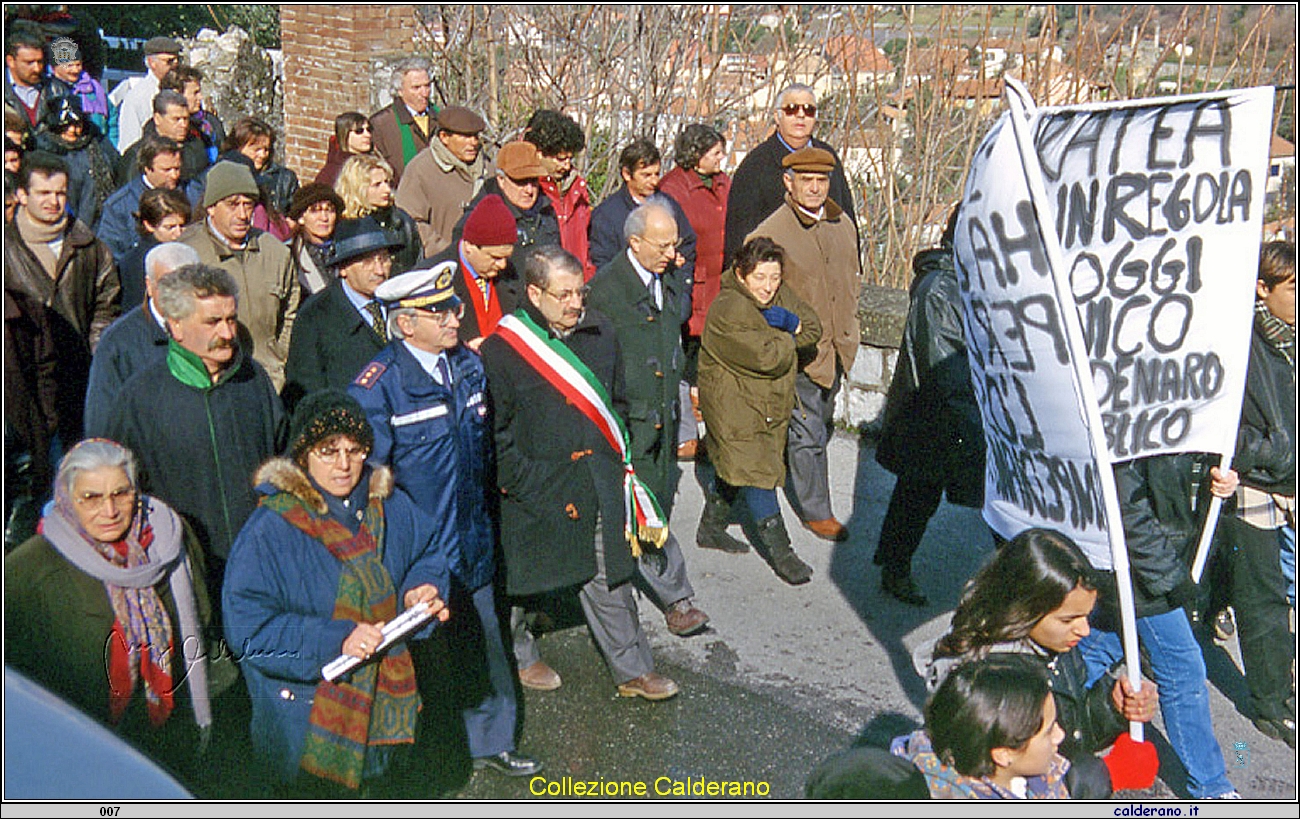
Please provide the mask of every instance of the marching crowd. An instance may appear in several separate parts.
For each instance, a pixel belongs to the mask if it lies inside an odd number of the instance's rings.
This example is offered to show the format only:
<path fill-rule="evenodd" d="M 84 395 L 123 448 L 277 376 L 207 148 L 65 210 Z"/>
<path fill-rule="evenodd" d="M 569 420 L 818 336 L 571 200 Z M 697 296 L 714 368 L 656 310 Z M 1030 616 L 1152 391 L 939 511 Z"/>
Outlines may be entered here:
<path fill-rule="evenodd" d="M 560 111 L 538 110 L 503 145 L 484 145 L 485 119 L 468 107 L 430 103 L 430 63 L 411 57 L 394 70 L 391 106 L 337 116 L 326 163 L 309 183 L 276 161 L 276 130 L 255 116 L 226 125 L 203 106 L 203 72 L 183 64 L 181 44 L 161 36 L 144 44 L 147 74 L 107 92 L 83 67 L 77 44 L 14 27 L 6 38 L 5 133 L 5 660 L 144 747 L 192 783 L 222 730 L 242 733 L 288 797 L 410 794 L 434 701 L 447 698 L 448 678 L 474 677 L 456 712 L 474 768 L 531 777 L 544 763 L 517 749 L 519 687 L 548 692 L 563 682 L 538 651 L 536 614 L 558 595 L 576 597 L 619 696 L 663 701 L 681 690 L 656 668 L 638 610 L 638 589 L 681 638 L 707 629 L 671 519 L 682 460 L 696 460 L 706 499 L 694 545 L 734 554 L 756 551 L 786 584 L 808 584 L 814 571 L 793 551 L 777 489 L 810 533 L 836 543 L 850 536 L 832 508 L 826 456 L 837 395 L 859 347 L 860 250 L 851 192 L 836 151 L 813 135 L 819 113 L 812 88 L 792 84 L 776 98 L 773 133 L 726 174 L 724 136 L 704 123 L 680 131 L 667 174 L 659 145 L 636 138 L 619 155 L 620 188 L 597 205 L 574 161 L 586 146 L 582 126 Z M 1194 797 L 1235 796 L 1210 726 L 1204 667 L 1183 608 L 1197 592 L 1179 573 L 1196 530 L 1196 489 L 1238 499 L 1223 559 L 1260 731 L 1295 745 L 1289 614 L 1294 602 L 1294 250 L 1267 246 L 1259 280 L 1259 310 L 1238 462 L 1222 473 L 1191 457 L 1152 458 L 1118 470 L 1139 589 L 1139 624 L 1156 684 L 1130 681 L 1116 670 L 1112 582 L 1092 571 L 1070 540 L 1036 529 L 1009 540 L 967 587 L 949 633 L 917 665 L 935 692 L 922 729 L 872 766 L 902 765 L 919 798 L 1106 797 L 1123 779 L 1118 756 L 1094 757 L 1159 704 Z M 906 605 L 928 606 L 910 564 L 938 500 L 981 504 L 983 445 L 962 342 L 950 237 L 917 258 L 912 308 L 878 457 L 899 478 L 876 553 L 884 591 Z M 342 656 L 358 662 L 327 680 L 321 670 Z"/>

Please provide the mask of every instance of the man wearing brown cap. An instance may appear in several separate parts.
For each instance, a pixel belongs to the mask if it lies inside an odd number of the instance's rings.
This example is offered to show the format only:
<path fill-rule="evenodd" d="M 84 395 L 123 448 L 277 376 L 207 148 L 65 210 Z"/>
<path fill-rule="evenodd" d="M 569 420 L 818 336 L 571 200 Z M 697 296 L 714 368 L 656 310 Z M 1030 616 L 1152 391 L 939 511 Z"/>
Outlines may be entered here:
<path fill-rule="evenodd" d="M 849 532 L 833 515 L 830 499 L 826 448 L 830 438 L 835 400 L 842 375 L 851 369 L 861 337 L 856 312 L 861 276 L 857 231 L 852 219 L 829 194 L 836 159 L 829 151 L 807 146 L 783 158 L 785 202 L 759 225 L 746 239 L 762 236 L 777 242 L 787 252 L 782 281 L 815 310 L 824 328 L 815 359 L 802 365 L 796 379 L 796 400 L 787 440 L 787 496 L 808 529 L 825 540 L 844 541 Z"/>
<path fill-rule="evenodd" d="M 468 347 L 477 351 L 483 339 L 495 329 L 502 316 L 514 311 L 518 305 L 522 289 L 519 278 L 510 266 L 518 236 L 514 213 L 502 197 L 494 193 L 485 196 L 472 208 L 457 230 L 458 238 L 434 258 L 422 262 L 421 267 L 433 267 L 442 262 L 453 262 L 456 266 L 453 282 L 456 295 L 466 305 L 465 314 L 459 325 L 458 338 Z"/>
<path fill-rule="evenodd" d="M 154 98 L 160 90 L 160 82 L 179 62 L 179 56 L 182 50 L 180 44 L 172 38 L 159 36 L 149 39 L 144 46 L 144 61 L 148 70 L 144 78 L 130 85 L 121 99 L 121 106 L 119 115 L 117 148 L 120 152 L 131 146 L 142 136 L 144 124 L 153 113 L 152 106 Z M 128 80 L 114 90 L 112 97 L 117 97 Z"/>
<path fill-rule="evenodd" d="M 496 155 L 496 171 L 493 179 L 488 180 L 454 231 L 453 236 L 458 240 L 470 213 L 483 198 L 494 194 L 500 196 L 515 220 L 516 236 L 514 253 L 504 274 L 509 277 L 518 278 L 526 255 L 532 247 L 543 245 L 560 245 L 562 240 L 559 224 L 552 201 L 541 192 L 540 178 L 546 174 L 537 149 L 531 142 L 515 141 L 503 145 Z"/>
<path fill-rule="evenodd" d="M 480 116 L 468 108 L 452 106 L 443 109 L 438 113 L 436 138 L 406 166 L 396 192 L 396 205 L 410 215 L 416 222 L 426 256 L 434 256 L 451 244 L 454 227 L 489 176 L 487 162 L 482 153 L 480 134 L 487 125 Z"/>

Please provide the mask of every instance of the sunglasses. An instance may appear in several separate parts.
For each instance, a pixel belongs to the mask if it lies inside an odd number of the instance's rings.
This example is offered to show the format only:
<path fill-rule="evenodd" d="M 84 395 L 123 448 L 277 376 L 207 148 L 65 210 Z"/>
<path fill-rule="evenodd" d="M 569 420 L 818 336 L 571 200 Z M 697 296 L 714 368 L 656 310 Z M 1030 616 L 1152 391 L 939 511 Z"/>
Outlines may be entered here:
<path fill-rule="evenodd" d="M 357 134 L 366 133 L 370 133 L 372 129 L 369 124 L 364 124 L 355 126 L 351 129 L 353 133 Z"/>
<path fill-rule="evenodd" d="M 788 116 L 793 116 L 802 111 L 804 115 L 811 118 L 815 118 L 817 113 L 817 106 L 813 104 L 795 104 L 793 105 L 787 105 L 782 108 L 783 113 Z"/>

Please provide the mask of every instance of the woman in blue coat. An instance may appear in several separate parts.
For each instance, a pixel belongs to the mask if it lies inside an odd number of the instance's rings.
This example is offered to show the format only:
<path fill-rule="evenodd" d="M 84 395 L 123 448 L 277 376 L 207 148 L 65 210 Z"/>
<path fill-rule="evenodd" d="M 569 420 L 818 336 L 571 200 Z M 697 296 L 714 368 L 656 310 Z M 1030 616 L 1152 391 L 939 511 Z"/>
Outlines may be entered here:
<path fill-rule="evenodd" d="M 447 586 L 447 569 L 441 555 L 428 548 L 433 531 L 406 495 L 394 489 L 390 471 L 364 466 L 374 436 L 358 404 L 343 392 L 323 391 L 304 397 L 294 417 L 288 459 L 272 459 L 255 476 L 261 501 L 236 540 L 228 565 L 223 595 L 226 634 L 244 672 L 252 702 L 251 732 L 254 746 L 294 793 L 310 793 L 322 780 L 355 790 L 384 776 L 395 748 L 412 745 L 420 702 L 409 652 L 401 641 L 379 652 L 384 623 L 423 603 L 441 621 L 449 615 L 439 595 Z M 363 663 L 330 683 L 322 680 L 322 668 L 341 655 L 356 657 Z"/>

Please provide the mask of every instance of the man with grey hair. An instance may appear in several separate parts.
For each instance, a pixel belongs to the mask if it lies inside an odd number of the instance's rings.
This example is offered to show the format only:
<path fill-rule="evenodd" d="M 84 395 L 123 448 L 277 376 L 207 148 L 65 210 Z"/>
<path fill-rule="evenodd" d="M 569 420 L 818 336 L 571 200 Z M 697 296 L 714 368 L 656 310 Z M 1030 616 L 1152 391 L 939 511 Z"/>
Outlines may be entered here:
<path fill-rule="evenodd" d="M 393 102 L 370 117 L 374 148 L 393 168 L 392 186 L 396 189 L 406 165 L 427 147 L 433 134 L 434 118 L 438 113 L 437 107 L 430 104 L 431 66 L 424 57 L 412 57 L 401 61 L 393 68 L 392 79 Z"/>
<path fill-rule="evenodd" d="M 117 148 L 121 152 L 142 137 L 144 125 L 149 117 L 150 106 L 160 87 L 160 82 L 179 62 L 181 45 L 173 38 L 160 36 L 149 39 L 144 46 L 144 62 L 148 70 L 143 78 L 125 80 L 115 88 L 110 96 L 112 103 L 120 105 Z"/>
<path fill-rule="evenodd" d="M 831 172 L 829 196 L 844 210 L 850 224 L 856 224 L 853 200 L 841 163 L 831 146 L 813 136 L 818 112 L 814 90 L 805 84 L 791 84 L 778 95 L 773 114 L 776 128 L 771 136 L 748 153 L 735 172 L 727 202 L 724 259 L 724 265 L 728 265 L 748 236 L 783 203 L 786 192 L 782 182 L 782 159 L 793 152 L 809 146 L 830 152 L 835 161 L 835 169 Z"/>
<path fill-rule="evenodd" d="M 679 235 L 674 209 L 664 195 L 653 195 L 626 217 L 623 231 L 626 247 L 591 278 L 588 306 L 603 313 L 612 322 L 622 356 L 629 411 L 625 418 L 636 472 L 656 496 L 666 517 L 670 517 L 680 475 L 677 459 L 677 441 L 681 409 L 679 385 L 686 363 L 680 328 L 688 320 L 690 300 L 681 290 L 689 286 L 669 274 L 678 257 Z M 637 571 L 664 612 L 669 631 L 680 637 L 703 631 L 710 618 L 692 603 L 693 592 L 682 551 L 671 532 L 660 550 L 644 544 Z"/>
<path fill-rule="evenodd" d="M 500 501 L 501 539 L 508 595 L 522 599 L 576 587 L 593 638 L 603 654 L 620 696 L 664 701 L 680 692 L 676 682 L 656 673 L 648 639 L 639 619 L 631 581 L 637 572 L 633 549 L 638 521 L 625 528 L 631 462 L 619 418 L 628 416 L 619 345 L 612 322 L 597 310 L 586 310 L 583 264 L 558 246 L 536 248 L 525 262 L 526 299 L 515 313 L 504 317 L 480 348 L 490 387 Z M 514 629 L 521 679 L 529 677 L 536 688 L 559 688 L 560 678 L 544 664 L 524 628 Z M 610 441 L 625 441 L 618 451 Z"/>
<path fill-rule="evenodd" d="M 199 263 L 198 254 L 191 248 L 176 241 L 156 245 L 145 257 L 145 300 L 117 319 L 104 333 L 92 359 L 85 405 L 85 430 L 87 437 L 103 437 L 121 387 L 134 373 L 165 358 L 169 338 L 165 321 L 156 304 L 158 282 L 180 267 Z"/>
<path fill-rule="evenodd" d="M 183 266 L 155 281 L 152 300 L 166 324 L 170 338 L 165 356 L 132 376 L 123 384 L 104 435 L 134 451 L 142 470 L 141 489 L 165 501 L 187 520 L 204 549 L 210 598 L 220 600 L 221 580 L 234 538 L 257 504 L 251 477 L 261 463 L 284 447 L 287 427 L 282 405 L 266 372 L 248 355 L 239 339 L 238 286 L 232 275 L 219 267 L 199 263 Z"/>
<path fill-rule="evenodd" d="M 497 574 L 495 511 L 497 494 L 490 480 L 492 461 L 486 378 L 478 355 L 459 343 L 458 326 L 466 308 L 452 287 L 457 263 L 450 261 L 397 276 L 380 284 L 373 294 L 389 306 L 388 326 L 394 341 L 379 352 L 348 389 L 364 410 L 375 435 L 368 462 L 391 467 L 397 484 L 436 525 L 438 533 L 428 548 L 442 552 L 453 574 L 447 602 L 456 614 L 432 641 L 446 643 L 456 661 L 448 670 L 435 649 L 412 645 L 419 684 L 426 701 L 446 700 L 448 692 L 438 690 L 447 676 L 488 681 L 487 691 L 471 683 L 474 696 L 461 715 L 475 769 L 488 768 L 508 776 L 530 776 L 542 770 L 541 762 L 516 752 L 517 690 L 497 606 L 494 581 Z"/>

